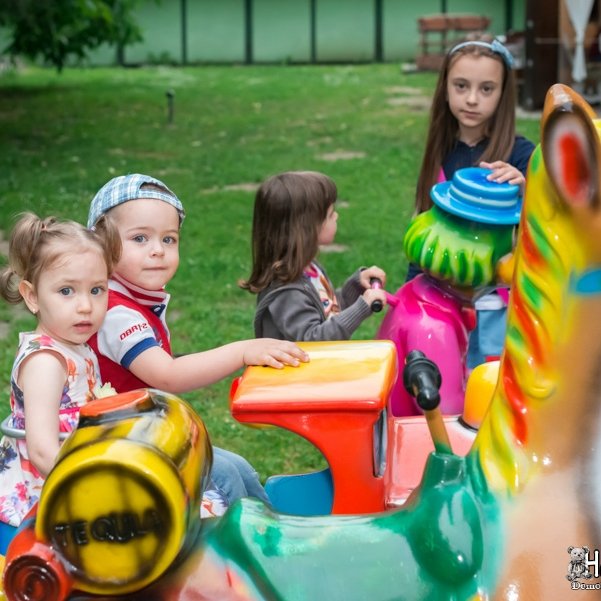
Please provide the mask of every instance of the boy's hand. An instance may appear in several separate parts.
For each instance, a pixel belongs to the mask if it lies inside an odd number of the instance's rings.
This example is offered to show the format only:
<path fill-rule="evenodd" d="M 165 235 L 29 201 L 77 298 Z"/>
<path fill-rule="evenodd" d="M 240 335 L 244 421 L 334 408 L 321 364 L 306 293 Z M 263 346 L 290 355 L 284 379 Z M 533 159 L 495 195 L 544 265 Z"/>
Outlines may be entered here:
<path fill-rule="evenodd" d="M 367 289 L 371 288 L 370 279 L 375 278 L 380 279 L 382 283 L 382 287 L 384 287 L 386 282 L 386 275 L 383 270 L 376 266 L 372 266 L 361 271 L 360 274 L 360 282 L 363 287 Z"/>
<path fill-rule="evenodd" d="M 487 180 L 499 183 L 503 183 L 507 182 L 511 184 L 520 186 L 521 194 L 524 190 L 525 178 L 521 172 L 515 167 L 502 161 L 497 161 L 490 163 L 484 162 L 480 162 L 479 167 L 490 169 L 494 172 L 487 176 Z"/>
<path fill-rule="evenodd" d="M 248 345 L 243 354 L 243 360 L 245 365 L 257 365 L 268 366 L 280 369 L 286 365 L 297 366 L 302 362 L 309 362 L 309 355 L 294 343 L 292 342 L 268 338 L 260 338 L 254 340 L 248 341 Z"/>

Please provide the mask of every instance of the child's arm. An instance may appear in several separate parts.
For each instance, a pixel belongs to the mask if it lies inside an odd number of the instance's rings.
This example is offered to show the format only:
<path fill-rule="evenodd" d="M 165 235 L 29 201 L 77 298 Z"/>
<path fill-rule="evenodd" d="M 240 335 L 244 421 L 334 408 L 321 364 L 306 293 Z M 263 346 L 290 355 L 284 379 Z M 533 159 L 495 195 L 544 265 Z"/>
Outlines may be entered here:
<path fill-rule="evenodd" d="M 372 266 L 368 268 L 362 268 L 358 270 L 347 280 L 342 288 L 336 291 L 337 296 L 343 309 L 353 304 L 360 295 L 370 307 L 373 300 L 378 299 L 385 303 L 385 293 L 376 291 L 371 289 L 371 282 L 372 278 L 380 279 L 382 287 L 385 287 L 386 281 L 386 274 L 382 269 L 376 266 Z"/>
<path fill-rule="evenodd" d="M 26 443 L 29 458 L 41 475 L 45 477 L 53 466 L 59 450 L 59 413 L 60 403 L 67 375 L 66 367 L 63 360 L 55 353 L 51 352 L 40 351 L 34 353 L 24 360 L 19 369 L 18 383 L 23 392 L 24 400 Z"/>
<path fill-rule="evenodd" d="M 230 343 L 210 350 L 174 358 L 157 345 L 144 351 L 132 361 L 129 367 L 130 371 L 149 386 L 174 393 L 183 393 L 212 384 L 228 376 L 245 365 L 264 365 L 280 369 L 285 365 L 298 366 L 300 362 L 310 361 L 308 355 L 295 344 L 291 342 L 265 338 Z"/>
<path fill-rule="evenodd" d="M 348 340 L 365 319 L 372 315 L 371 302 L 377 298 L 385 304 L 386 300 L 383 290 L 369 289 L 350 306 L 324 320 L 323 312 L 319 307 L 320 302 L 317 296 L 297 288 L 284 288 L 275 295 L 270 301 L 268 311 L 273 324 L 281 337 L 288 340 L 321 341 Z"/>

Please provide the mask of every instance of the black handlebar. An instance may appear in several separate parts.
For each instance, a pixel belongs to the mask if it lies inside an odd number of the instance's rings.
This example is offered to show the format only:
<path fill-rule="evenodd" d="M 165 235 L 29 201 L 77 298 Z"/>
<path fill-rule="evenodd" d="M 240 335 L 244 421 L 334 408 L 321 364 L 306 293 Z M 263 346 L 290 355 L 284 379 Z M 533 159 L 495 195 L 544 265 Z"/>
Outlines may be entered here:
<path fill-rule="evenodd" d="M 403 381 L 405 388 L 409 394 L 413 396 L 422 410 L 429 411 L 438 407 L 440 400 L 441 374 L 436 364 L 429 359 L 420 350 L 414 350 L 407 354 L 405 361 L 405 366 L 403 372 Z"/>

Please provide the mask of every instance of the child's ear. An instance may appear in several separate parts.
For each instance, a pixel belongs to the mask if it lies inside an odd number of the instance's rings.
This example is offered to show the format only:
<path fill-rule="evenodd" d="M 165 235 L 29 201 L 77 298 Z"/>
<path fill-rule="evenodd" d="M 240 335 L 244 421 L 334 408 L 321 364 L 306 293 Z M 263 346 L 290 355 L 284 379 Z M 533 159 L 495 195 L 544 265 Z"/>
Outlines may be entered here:
<path fill-rule="evenodd" d="M 36 315 L 39 309 L 37 301 L 37 295 L 35 291 L 32 283 L 26 280 L 21 280 L 18 289 L 26 305 L 32 314 Z"/>

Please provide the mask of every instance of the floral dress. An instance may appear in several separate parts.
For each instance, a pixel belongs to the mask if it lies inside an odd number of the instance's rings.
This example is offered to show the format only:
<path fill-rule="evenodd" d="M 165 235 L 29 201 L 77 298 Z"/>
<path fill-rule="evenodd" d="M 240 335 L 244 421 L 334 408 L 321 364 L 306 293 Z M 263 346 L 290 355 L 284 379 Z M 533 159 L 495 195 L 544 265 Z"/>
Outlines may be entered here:
<path fill-rule="evenodd" d="M 20 366 L 25 358 L 36 352 L 50 350 L 62 357 L 67 367 L 67 377 L 60 402 L 59 413 L 59 432 L 70 432 L 77 426 L 80 407 L 94 398 L 93 390 L 100 381 L 98 362 L 94 352 L 87 344 L 75 345 L 63 344 L 46 335 L 30 332 L 20 334 L 19 346 L 11 375 L 11 391 L 10 400 L 11 414 L 8 425 L 21 430 L 25 430 L 24 404 L 23 393 L 17 384 Z M 29 459 L 24 437 L 18 439 L 7 436 L 3 436 L 0 442 L 0 521 L 17 527 L 31 508 L 38 500 L 44 480 Z"/>

